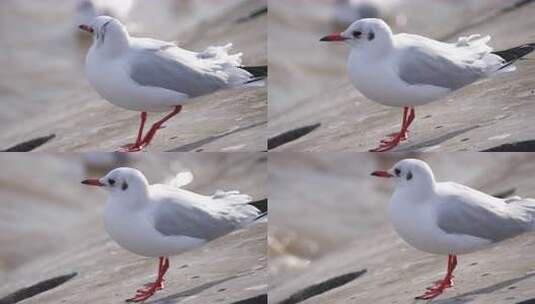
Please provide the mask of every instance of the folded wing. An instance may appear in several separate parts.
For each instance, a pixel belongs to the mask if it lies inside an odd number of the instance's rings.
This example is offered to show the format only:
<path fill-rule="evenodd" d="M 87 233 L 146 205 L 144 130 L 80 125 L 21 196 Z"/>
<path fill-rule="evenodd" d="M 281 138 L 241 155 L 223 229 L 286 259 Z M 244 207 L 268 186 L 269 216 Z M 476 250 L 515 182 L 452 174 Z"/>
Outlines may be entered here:
<path fill-rule="evenodd" d="M 147 50 L 139 51 L 134 57 L 131 69 L 131 77 L 134 81 L 143 86 L 157 87 L 175 91 L 193 97 L 209 94 L 226 86 L 225 78 L 218 74 L 208 68 L 204 67 L 190 55 L 176 51 L 172 52 L 165 48 L 157 50 Z"/>
<path fill-rule="evenodd" d="M 533 208 L 528 208 L 518 200 L 514 203 L 501 199 L 496 198 L 470 188 L 454 183 L 442 183 L 446 193 L 443 193 L 443 202 L 438 206 L 437 213 L 437 224 L 445 233 L 468 235 L 496 242 L 513 237 L 527 231 L 531 228 L 533 216 Z M 535 207 L 532 200 L 531 204 Z"/>
<path fill-rule="evenodd" d="M 396 36 L 402 47 L 399 60 L 398 72 L 401 79 L 411 85 L 430 85 L 449 89 L 453 91 L 470 84 L 499 70 L 504 66 L 505 62 L 502 58 L 492 53 L 492 49 L 486 44 L 490 40 L 489 36 L 481 38 L 477 35 L 460 38 L 456 44 L 443 43 L 415 35 L 401 34 Z"/>
<path fill-rule="evenodd" d="M 174 193 L 167 198 L 162 199 L 155 213 L 155 228 L 161 233 L 168 236 L 181 235 L 209 240 L 213 239 L 245 226 L 256 218 L 259 214 L 259 210 L 254 207 L 247 204 L 250 200 L 249 196 L 240 193 L 236 191 L 230 192 L 221 192 L 217 193 L 213 196 L 204 196 L 186 190 L 174 188 L 167 188 L 164 190 L 168 193 Z M 160 185 L 160 189 L 170 186 Z"/>

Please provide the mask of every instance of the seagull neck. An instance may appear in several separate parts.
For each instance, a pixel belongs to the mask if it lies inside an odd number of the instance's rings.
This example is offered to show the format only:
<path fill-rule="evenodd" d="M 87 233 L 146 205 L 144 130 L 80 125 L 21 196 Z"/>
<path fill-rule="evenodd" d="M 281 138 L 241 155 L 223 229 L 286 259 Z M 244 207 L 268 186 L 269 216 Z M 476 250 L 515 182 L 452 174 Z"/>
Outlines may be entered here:
<path fill-rule="evenodd" d="M 148 186 L 143 187 L 137 186 L 138 187 L 131 186 L 124 190 L 117 188 L 116 190 L 111 192 L 110 199 L 116 202 L 120 202 L 121 207 L 125 207 L 131 210 L 143 207 L 147 201 L 149 196 Z"/>
<path fill-rule="evenodd" d="M 386 57 L 392 51 L 394 47 L 394 43 L 391 37 L 386 37 L 376 43 L 373 47 L 373 49 L 368 47 L 362 48 L 357 46 L 353 46 L 351 50 L 350 55 L 354 58 L 358 58 L 362 61 L 369 61 L 370 59 L 375 60 Z"/>
<path fill-rule="evenodd" d="M 106 41 L 99 46 L 100 50 L 109 57 L 116 57 L 121 55 L 125 51 L 129 48 L 130 44 L 129 37 L 128 33 L 124 31 L 116 32 L 111 32 L 106 34 L 111 37 L 105 37 Z"/>
<path fill-rule="evenodd" d="M 411 202 L 413 204 L 419 204 L 428 201 L 429 198 L 432 197 L 435 192 L 433 187 L 419 187 L 416 189 L 413 187 L 401 186 L 396 189 L 393 196 L 394 197 L 403 201 Z"/>
<path fill-rule="evenodd" d="M 421 176 L 417 184 L 411 183 L 401 183 L 397 185 L 395 192 L 396 195 L 407 197 L 411 200 L 416 202 L 420 201 L 424 201 L 428 198 L 436 193 L 436 183 L 433 176 L 431 175 L 429 176 Z"/>

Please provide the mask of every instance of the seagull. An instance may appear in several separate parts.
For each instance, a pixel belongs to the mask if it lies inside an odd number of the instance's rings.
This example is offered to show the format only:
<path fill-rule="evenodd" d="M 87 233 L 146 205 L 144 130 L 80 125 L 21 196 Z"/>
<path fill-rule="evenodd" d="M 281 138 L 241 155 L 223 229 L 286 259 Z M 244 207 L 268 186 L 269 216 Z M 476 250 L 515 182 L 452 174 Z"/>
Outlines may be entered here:
<path fill-rule="evenodd" d="M 515 70 L 513 63 L 535 50 L 535 42 L 502 51 L 494 51 L 488 44 L 490 36 L 473 35 L 459 38 L 456 43 L 444 43 L 422 36 L 402 33 L 394 35 L 390 27 L 382 19 L 368 18 L 354 22 L 342 33 L 325 36 L 319 41 L 346 41 L 351 49 L 348 61 L 348 70 L 352 83 L 364 96 L 383 105 L 404 108 L 400 133 L 389 134 L 376 149 L 369 152 L 384 152 L 393 149 L 408 137 L 409 128 L 415 117 L 415 107 L 427 104 L 440 99 L 455 91 L 482 79 L 504 72 L 510 72 Z"/>
<path fill-rule="evenodd" d="M 149 184 L 145 176 L 139 171 L 133 168 L 122 167 L 113 170 L 100 179 L 85 179 L 82 184 L 102 187 L 108 191 L 109 195 L 104 212 L 104 222 L 106 231 L 120 246 L 133 253 L 147 257 L 160 257 L 156 282 L 146 284 L 143 288 L 138 289 L 135 296 L 127 300 L 127 302 L 137 302 L 144 301 L 163 288 L 164 276 L 170 266 L 169 257 L 193 249 L 234 230 L 246 227 L 254 223 L 257 219 L 264 218 L 268 211 L 262 212 L 251 204 L 251 197 L 236 191 L 217 191 L 213 196 L 206 196 L 180 188 L 190 182 L 192 178 L 188 173 L 179 173 L 175 179 L 166 184 Z"/>
<path fill-rule="evenodd" d="M 428 288 L 424 294 L 415 298 L 425 300 L 432 299 L 442 294 L 444 290 L 453 286 L 453 272 L 457 265 L 457 255 L 470 253 L 488 248 L 501 241 L 515 237 L 525 232 L 534 230 L 535 212 L 535 199 L 523 199 L 517 196 L 504 199 L 491 196 L 482 192 L 454 182 L 436 182 L 431 168 L 423 161 L 415 159 L 405 159 L 397 163 L 387 171 L 374 171 L 371 176 L 386 178 L 391 178 L 395 181 L 396 187 L 391 199 L 389 207 L 389 215 L 394 228 L 401 238 L 410 245 L 422 251 L 434 254 L 448 256 L 447 272 L 444 278 L 433 286 Z"/>
<path fill-rule="evenodd" d="M 118 151 L 125 152 L 139 152 L 150 143 L 157 131 L 164 123 L 182 110 L 182 106 L 192 98 L 212 93 L 220 89 L 259 85 L 259 81 L 267 76 L 267 66 L 247 67 L 241 66 L 241 53 L 229 54 L 232 44 L 218 47 L 212 46 L 199 53 L 183 49 L 172 43 L 146 38 L 131 37 L 123 24 L 113 17 L 101 16 L 94 19 L 91 25 L 79 25 L 80 29 L 93 35 L 93 43 L 87 54 L 85 66 L 86 75 L 90 83 L 102 97 L 117 106 L 130 110 L 141 112 L 141 122 L 135 143 Z M 167 112 L 171 112 L 153 125 L 143 138 L 143 131 L 148 112 Z"/>

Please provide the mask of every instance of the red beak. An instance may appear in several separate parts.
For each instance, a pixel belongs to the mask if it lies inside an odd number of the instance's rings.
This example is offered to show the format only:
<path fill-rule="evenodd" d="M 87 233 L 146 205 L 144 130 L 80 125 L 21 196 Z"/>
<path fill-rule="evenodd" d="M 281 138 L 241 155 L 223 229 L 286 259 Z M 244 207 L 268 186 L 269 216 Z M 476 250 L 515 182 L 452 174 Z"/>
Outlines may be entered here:
<path fill-rule="evenodd" d="M 94 29 L 90 26 L 82 24 L 83 25 L 79 25 L 79 29 L 85 31 L 89 33 L 93 33 L 94 31 Z"/>
<path fill-rule="evenodd" d="M 376 171 L 370 174 L 373 176 L 384 178 L 390 178 L 394 176 L 386 171 Z"/>
<path fill-rule="evenodd" d="M 349 39 L 344 37 L 339 33 L 335 34 L 334 34 L 326 36 L 320 39 L 320 41 L 327 42 L 340 41 L 344 41 Z"/>
<path fill-rule="evenodd" d="M 87 185 L 95 186 L 99 186 L 101 187 L 105 185 L 102 183 L 97 179 L 87 179 L 85 180 L 84 180 L 80 183 Z"/>

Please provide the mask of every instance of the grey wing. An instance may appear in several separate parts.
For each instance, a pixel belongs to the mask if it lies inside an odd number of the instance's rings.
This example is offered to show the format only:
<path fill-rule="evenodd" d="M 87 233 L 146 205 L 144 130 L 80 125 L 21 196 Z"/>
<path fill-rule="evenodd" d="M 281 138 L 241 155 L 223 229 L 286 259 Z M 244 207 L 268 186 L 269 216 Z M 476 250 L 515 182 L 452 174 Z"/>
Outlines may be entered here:
<path fill-rule="evenodd" d="M 504 201 L 488 196 L 486 203 L 476 202 L 476 195 L 480 201 L 483 193 L 477 193 L 475 196 L 467 195 L 458 196 L 454 195 L 448 196 L 445 202 L 439 205 L 437 216 L 437 224 L 443 231 L 449 234 L 459 234 L 472 236 L 496 242 L 518 235 L 528 230 L 530 221 L 527 215 L 520 207 L 514 206 L 508 206 Z"/>
<path fill-rule="evenodd" d="M 439 53 L 421 46 L 413 46 L 406 49 L 402 54 L 400 58 L 399 71 L 399 76 L 402 80 L 411 85 L 429 85 L 446 88 L 451 90 L 455 90 L 470 84 L 484 76 L 483 71 L 470 65 L 456 62 Z"/>
<path fill-rule="evenodd" d="M 177 204 L 173 202 L 164 202 L 157 211 L 155 217 L 155 228 L 161 233 L 168 236 L 181 235 L 209 240 L 216 238 L 237 228 L 233 224 L 222 219 L 218 218 L 196 207 Z"/>
<path fill-rule="evenodd" d="M 168 49 L 177 47 L 172 45 L 166 45 L 158 49 L 145 49 L 137 52 L 132 59 L 131 74 L 131 78 L 137 83 L 143 86 L 159 87 L 185 94 L 190 97 L 194 97 L 208 94 L 223 88 L 227 85 L 224 79 L 198 66 L 194 60 L 201 60 L 190 56 L 176 56 Z"/>

